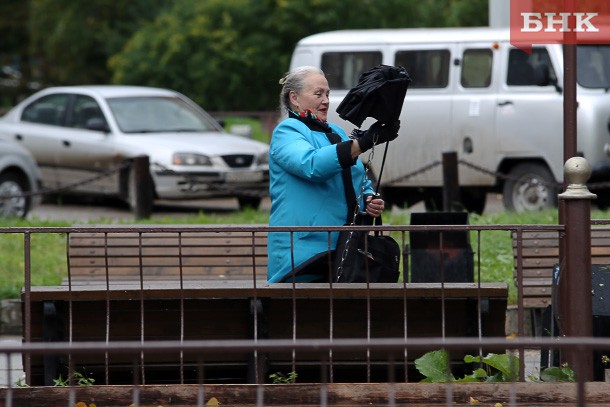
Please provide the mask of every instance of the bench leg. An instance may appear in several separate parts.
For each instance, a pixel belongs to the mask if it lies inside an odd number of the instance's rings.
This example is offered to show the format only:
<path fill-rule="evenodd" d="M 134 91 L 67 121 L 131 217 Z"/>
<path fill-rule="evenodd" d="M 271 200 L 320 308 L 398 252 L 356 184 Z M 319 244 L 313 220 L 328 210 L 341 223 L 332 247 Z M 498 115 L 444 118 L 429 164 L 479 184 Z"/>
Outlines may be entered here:
<path fill-rule="evenodd" d="M 62 341 L 64 336 L 62 330 L 61 321 L 60 323 L 56 303 L 49 301 L 43 303 L 43 338 L 44 342 L 55 342 Z M 44 385 L 47 386 L 54 386 L 54 379 L 58 379 L 61 367 L 61 360 L 60 355 L 43 355 L 43 363 Z"/>
<path fill-rule="evenodd" d="M 251 299 L 249 313 L 251 323 L 250 324 L 250 337 L 253 339 L 266 339 L 269 337 L 268 332 L 268 325 L 266 321 L 261 300 L 256 299 Z M 253 352 L 249 357 L 247 371 L 247 382 L 252 384 L 265 383 L 266 377 L 268 373 L 268 354 Z"/>

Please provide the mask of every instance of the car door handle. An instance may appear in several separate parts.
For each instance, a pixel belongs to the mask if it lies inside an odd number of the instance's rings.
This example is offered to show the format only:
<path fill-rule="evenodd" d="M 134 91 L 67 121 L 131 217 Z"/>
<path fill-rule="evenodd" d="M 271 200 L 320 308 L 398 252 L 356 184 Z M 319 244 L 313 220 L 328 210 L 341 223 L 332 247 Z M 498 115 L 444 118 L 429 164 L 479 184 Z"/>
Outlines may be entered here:
<path fill-rule="evenodd" d="M 68 147 L 72 146 L 71 145 L 70 141 L 66 140 L 63 140 L 62 142 L 63 146 Z"/>
<path fill-rule="evenodd" d="M 498 103 L 498 106 L 502 107 L 505 106 L 513 105 L 513 102 L 508 100 L 507 101 L 503 101 Z"/>

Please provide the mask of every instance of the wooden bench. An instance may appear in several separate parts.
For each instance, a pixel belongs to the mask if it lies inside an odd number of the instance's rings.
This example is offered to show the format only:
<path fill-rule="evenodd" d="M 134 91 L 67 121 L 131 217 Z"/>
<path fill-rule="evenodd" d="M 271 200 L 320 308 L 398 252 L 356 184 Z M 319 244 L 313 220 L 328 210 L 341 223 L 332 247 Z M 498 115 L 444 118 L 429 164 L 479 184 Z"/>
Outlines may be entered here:
<path fill-rule="evenodd" d="M 553 231 L 526 231 L 522 231 L 522 249 L 523 295 L 523 306 L 528 309 L 540 309 L 548 307 L 552 302 L 553 276 L 553 267 L 560 263 L 559 256 L 559 232 Z M 610 264 L 610 229 L 592 228 L 591 233 L 591 264 Z M 518 248 L 517 233 L 512 231 L 512 241 L 514 257 L 514 273 L 515 285 L 518 281 Z"/>
<path fill-rule="evenodd" d="M 78 285 L 104 282 L 124 284 L 129 282 L 152 281 L 159 280 L 168 281 L 212 279 L 240 279 L 253 278 L 253 272 L 257 279 L 266 279 L 267 269 L 267 233 L 246 231 L 189 231 L 187 227 L 185 231 L 151 232 L 73 232 L 68 235 L 68 278 L 63 282 Z"/>
<path fill-rule="evenodd" d="M 253 280 L 209 280 L 180 283 L 155 281 L 144 284 L 143 290 L 132 284 L 125 285 L 37 286 L 23 294 L 23 301 L 29 301 L 32 315 L 24 315 L 25 342 L 82 341 L 127 341 L 266 339 L 393 338 L 478 336 L 480 319 L 482 336 L 504 337 L 508 289 L 505 283 L 457 283 L 371 284 L 334 284 L 331 292 L 330 284 L 259 284 Z M 204 362 L 204 380 L 209 383 L 254 383 L 257 371 L 260 382 L 269 382 L 268 373 L 297 371 L 299 382 L 318 382 L 331 379 L 321 373 L 322 356 L 314 354 L 293 354 L 288 349 L 254 357 L 247 352 L 236 354 L 213 353 L 202 355 L 174 352 L 134 355 L 121 354 L 109 355 L 100 354 L 72 355 L 71 364 L 75 370 L 95 379 L 97 384 L 131 384 L 137 376 L 140 383 L 197 383 L 199 363 Z M 374 353 L 363 351 L 333 352 L 333 382 L 364 382 L 370 376 L 371 381 L 388 381 L 388 356 Z M 53 357 L 34 355 L 24 363 L 29 385 L 48 385 L 61 374 L 66 377 L 69 359 L 65 353 Z M 398 356 L 395 365 L 397 381 L 407 373 L 414 378 L 413 360 L 421 354 L 411 350 L 406 361 Z M 478 349 L 468 349 L 454 359 L 460 361 L 465 354 L 478 354 Z"/>

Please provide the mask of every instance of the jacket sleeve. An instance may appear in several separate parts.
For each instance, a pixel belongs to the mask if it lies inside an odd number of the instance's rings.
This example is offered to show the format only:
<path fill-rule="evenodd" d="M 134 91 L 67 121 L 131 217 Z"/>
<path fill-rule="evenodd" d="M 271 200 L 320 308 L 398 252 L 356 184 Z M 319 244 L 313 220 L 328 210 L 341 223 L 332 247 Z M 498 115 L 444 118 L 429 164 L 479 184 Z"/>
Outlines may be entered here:
<path fill-rule="evenodd" d="M 338 145 L 331 144 L 324 133 L 311 131 L 307 126 L 294 119 L 286 119 L 275 128 L 270 145 L 270 153 L 277 164 L 290 174 L 316 182 L 322 182 L 335 176 L 342 171 L 342 164 L 338 154 Z"/>

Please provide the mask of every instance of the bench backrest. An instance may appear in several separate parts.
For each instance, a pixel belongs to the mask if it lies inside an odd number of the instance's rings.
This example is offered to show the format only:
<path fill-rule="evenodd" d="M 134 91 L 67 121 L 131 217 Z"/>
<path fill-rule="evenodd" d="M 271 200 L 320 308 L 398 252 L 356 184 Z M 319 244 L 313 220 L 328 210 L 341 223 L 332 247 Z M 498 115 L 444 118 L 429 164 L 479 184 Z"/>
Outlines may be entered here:
<path fill-rule="evenodd" d="M 267 271 L 267 234 L 259 232 L 197 232 L 77 232 L 69 234 L 68 259 L 70 278 L 73 284 L 104 281 L 117 282 L 148 280 L 179 280 L 181 275 L 184 280 L 192 280 L 212 278 L 252 278 L 254 272 L 259 279 L 265 278 Z"/>
<path fill-rule="evenodd" d="M 522 231 L 522 252 L 521 256 L 523 276 L 523 303 L 526 308 L 544 308 L 551 304 L 553 266 L 560 263 L 559 256 L 559 232 L 553 231 Z M 591 264 L 610 264 L 610 229 L 591 229 Z M 514 273 L 515 285 L 518 281 L 518 251 L 517 232 L 512 231 L 512 241 L 514 257 Z"/>

